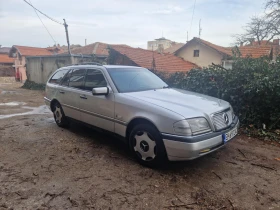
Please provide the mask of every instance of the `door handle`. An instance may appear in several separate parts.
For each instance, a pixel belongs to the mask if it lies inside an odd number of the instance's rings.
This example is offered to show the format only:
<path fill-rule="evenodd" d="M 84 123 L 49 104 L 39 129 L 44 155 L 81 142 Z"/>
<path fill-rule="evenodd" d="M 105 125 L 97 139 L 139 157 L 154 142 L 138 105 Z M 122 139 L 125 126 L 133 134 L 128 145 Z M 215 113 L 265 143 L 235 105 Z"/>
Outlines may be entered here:
<path fill-rule="evenodd" d="M 61 90 L 60 89 L 59 93 L 64 94 L 66 92 Z"/>
<path fill-rule="evenodd" d="M 84 95 L 80 95 L 80 98 L 85 99 L 86 99 L 88 98 Z"/>

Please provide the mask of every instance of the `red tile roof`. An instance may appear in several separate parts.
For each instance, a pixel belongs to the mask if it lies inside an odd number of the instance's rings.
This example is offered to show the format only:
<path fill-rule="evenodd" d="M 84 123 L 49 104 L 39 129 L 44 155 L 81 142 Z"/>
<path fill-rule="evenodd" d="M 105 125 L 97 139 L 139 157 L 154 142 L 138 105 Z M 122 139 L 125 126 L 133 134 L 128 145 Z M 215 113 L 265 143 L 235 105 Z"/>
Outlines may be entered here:
<path fill-rule="evenodd" d="M 0 63 L 12 63 L 10 64 L 14 63 L 14 58 L 10 58 L 9 55 L 5 54 L 0 54 Z"/>
<path fill-rule="evenodd" d="M 241 57 L 245 57 L 249 56 L 253 58 L 258 58 L 264 56 L 269 56 L 271 52 L 272 48 L 271 46 L 267 45 L 263 45 L 261 46 L 242 46 L 238 48 L 241 54 Z"/>
<path fill-rule="evenodd" d="M 194 68 L 199 68 L 196 64 L 186 61 L 180 58 L 173 55 L 174 54 L 169 54 L 165 53 L 161 54 L 155 51 L 145 50 L 140 48 L 136 48 L 120 46 L 111 46 L 112 49 L 127 57 L 139 66 L 144 67 L 150 69 L 152 69 L 153 58 L 154 58 L 155 64 L 155 70 L 167 72 L 188 71 Z"/>
<path fill-rule="evenodd" d="M 224 47 L 217 45 L 216 45 L 212 43 L 196 37 L 193 39 L 196 40 L 196 41 L 208 46 L 213 49 L 223 54 L 230 55 L 231 57 L 232 53 L 232 50 L 229 48 Z"/>
<path fill-rule="evenodd" d="M 51 55 L 54 53 L 51 53 L 48 49 L 44 48 L 30 47 L 26 46 L 22 46 L 14 45 L 11 50 L 10 52 L 16 49 L 22 56 L 34 56 L 47 55 Z"/>
<path fill-rule="evenodd" d="M 71 51 L 72 54 L 76 54 L 91 55 L 93 54 L 101 56 L 109 56 L 108 49 L 107 49 L 109 45 L 112 46 L 125 46 L 129 47 L 129 46 L 122 44 L 108 44 L 99 42 L 95 42 L 95 43 L 87 45 L 82 47 L 76 48 Z"/>
<path fill-rule="evenodd" d="M 262 56 L 266 56 L 270 55 L 272 47 L 271 46 L 271 45 L 252 46 L 246 45 L 247 46 L 243 46 L 239 47 L 240 53 L 241 53 L 241 57 L 245 57 L 250 56 L 253 58 L 258 58 Z M 196 38 L 196 37 L 187 43 L 182 47 L 175 52 L 175 53 L 182 49 L 190 43 L 190 42 L 195 41 L 207 46 L 223 54 L 228 56 L 232 56 L 233 55 L 232 50 L 233 50 L 237 47 L 223 47 L 204 40 L 199 38 Z"/>

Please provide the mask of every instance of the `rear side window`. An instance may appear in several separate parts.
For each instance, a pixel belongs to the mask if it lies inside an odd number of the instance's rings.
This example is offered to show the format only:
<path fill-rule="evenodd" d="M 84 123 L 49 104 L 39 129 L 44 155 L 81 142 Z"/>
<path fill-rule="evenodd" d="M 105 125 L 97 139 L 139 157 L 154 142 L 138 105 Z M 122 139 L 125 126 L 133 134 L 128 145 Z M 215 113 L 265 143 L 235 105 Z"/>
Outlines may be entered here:
<path fill-rule="evenodd" d="M 68 86 L 70 79 L 72 71 L 71 69 L 64 77 L 62 80 L 61 85 L 64 86 Z"/>
<path fill-rule="evenodd" d="M 65 70 L 61 70 L 54 74 L 52 77 L 49 81 L 49 83 L 58 84 L 60 84 L 61 81 L 64 76 L 68 71 L 68 69 L 63 69 Z"/>
<path fill-rule="evenodd" d="M 84 89 L 84 81 L 86 70 L 84 69 L 73 69 L 69 81 L 69 87 L 71 87 L 80 89 Z"/>
<path fill-rule="evenodd" d="M 92 90 L 93 88 L 98 87 L 106 87 L 107 85 L 107 83 L 101 71 L 92 69 L 88 69 L 87 72 L 87 74 L 85 80 L 85 90 L 93 91 Z"/>

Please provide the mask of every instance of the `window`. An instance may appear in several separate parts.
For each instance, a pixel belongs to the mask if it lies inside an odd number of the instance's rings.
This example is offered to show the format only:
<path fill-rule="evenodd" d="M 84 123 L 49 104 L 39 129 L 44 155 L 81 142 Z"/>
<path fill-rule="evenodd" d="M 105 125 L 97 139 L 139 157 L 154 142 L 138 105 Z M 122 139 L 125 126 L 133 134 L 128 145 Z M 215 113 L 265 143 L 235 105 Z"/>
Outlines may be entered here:
<path fill-rule="evenodd" d="M 72 71 L 71 76 L 69 80 L 69 87 L 77 88 L 80 89 L 84 89 L 84 81 L 86 70 L 84 69 L 76 69 Z"/>
<path fill-rule="evenodd" d="M 194 50 L 194 57 L 199 57 L 199 50 Z"/>
<path fill-rule="evenodd" d="M 160 79 L 160 78 L 150 71 L 146 69 L 142 68 L 107 68 L 107 70 L 109 73 L 111 77 L 119 92 L 123 93 L 128 92 L 146 91 L 147 90 L 161 89 L 167 87 L 167 84 Z"/>
<path fill-rule="evenodd" d="M 65 69 L 61 70 L 54 74 L 50 80 L 49 79 L 49 83 L 58 84 L 60 84 L 61 81 L 64 76 L 68 71 L 68 69 Z"/>
<path fill-rule="evenodd" d="M 107 85 L 107 83 L 103 75 L 99 70 L 89 69 L 88 68 L 85 82 L 85 90 L 93 91 L 92 90 L 93 88 L 98 87 L 106 87 Z"/>
<path fill-rule="evenodd" d="M 62 80 L 61 85 L 64 86 L 68 86 L 70 79 L 72 71 L 71 69 L 64 77 Z"/>

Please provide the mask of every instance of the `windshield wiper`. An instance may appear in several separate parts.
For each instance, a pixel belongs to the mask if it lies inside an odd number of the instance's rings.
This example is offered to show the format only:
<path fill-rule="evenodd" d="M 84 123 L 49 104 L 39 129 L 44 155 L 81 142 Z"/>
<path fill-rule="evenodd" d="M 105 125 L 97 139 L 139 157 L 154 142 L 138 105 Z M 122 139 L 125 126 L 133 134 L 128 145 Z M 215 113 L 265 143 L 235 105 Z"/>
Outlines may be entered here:
<path fill-rule="evenodd" d="M 170 86 L 163 86 L 163 90 L 164 89 L 170 88 Z"/>

